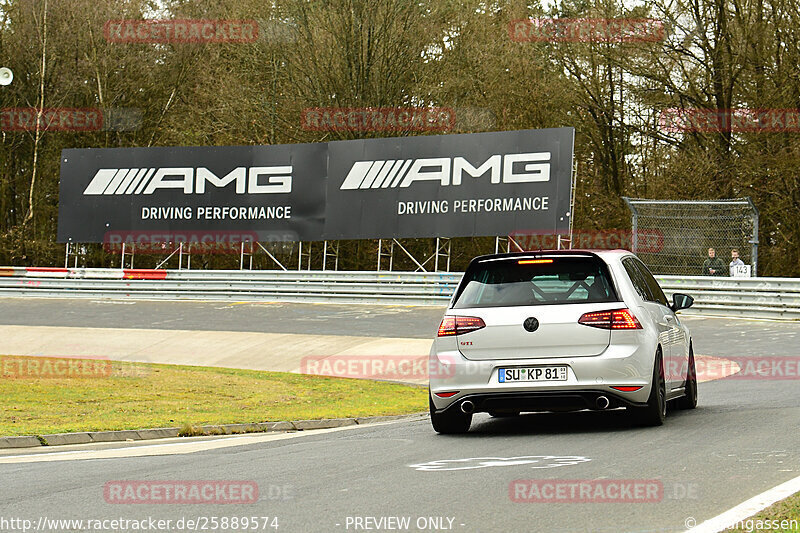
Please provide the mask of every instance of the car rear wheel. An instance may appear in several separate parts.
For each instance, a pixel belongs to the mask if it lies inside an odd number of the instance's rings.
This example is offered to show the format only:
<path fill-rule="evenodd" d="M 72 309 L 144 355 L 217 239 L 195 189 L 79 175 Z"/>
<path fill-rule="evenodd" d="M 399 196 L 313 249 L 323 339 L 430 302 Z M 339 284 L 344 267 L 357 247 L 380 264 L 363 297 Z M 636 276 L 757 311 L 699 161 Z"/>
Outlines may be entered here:
<path fill-rule="evenodd" d="M 469 429 L 472 419 L 472 413 L 467 414 L 460 411 L 461 410 L 454 406 L 446 411 L 438 413 L 435 411 L 435 407 L 429 392 L 429 408 L 431 420 L 433 428 L 437 433 L 444 434 L 453 434 L 466 433 Z"/>
<path fill-rule="evenodd" d="M 679 409 L 696 409 L 698 396 L 697 387 L 696 369 L 693 349 L 690 345 L 687 373 L 685 384 L 685 395 L 677 400 L 676 405 Z"/>
<path fill-rule="evenodd" d="M 652 380 L 651 392 L 646 407 L 635 408 L 634 413 L 639 423 L 648 426 L 659 426 L 663 425 L 666 415 L 667 406 L 666 397 L 666 384 L 661 350 L 660 347 L 656 354 Z"/>

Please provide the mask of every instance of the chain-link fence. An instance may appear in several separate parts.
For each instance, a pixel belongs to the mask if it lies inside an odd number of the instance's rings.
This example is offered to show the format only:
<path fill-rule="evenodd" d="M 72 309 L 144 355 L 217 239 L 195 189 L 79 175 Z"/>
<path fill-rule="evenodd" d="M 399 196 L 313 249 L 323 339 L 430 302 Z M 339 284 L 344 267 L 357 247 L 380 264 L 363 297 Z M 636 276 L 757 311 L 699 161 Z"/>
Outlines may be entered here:
<path fill-rule="evenodd" d="M 632 213 L 632 248 L 654 273 L 665 275 L 706 275 L 727 276 L 731 274 L 730 265 L 735 250 L 743 263 L 750 266 L 750 275 L 755 276 L 757 272 L 758 228 L 758 210 L 749 198 L 690 201 L 640 199 L 624 198 Z M 745 268 L 736 273 L 747 275 Z M 647 240 L 643 243 L 641 236 L 646 236 Z"/>

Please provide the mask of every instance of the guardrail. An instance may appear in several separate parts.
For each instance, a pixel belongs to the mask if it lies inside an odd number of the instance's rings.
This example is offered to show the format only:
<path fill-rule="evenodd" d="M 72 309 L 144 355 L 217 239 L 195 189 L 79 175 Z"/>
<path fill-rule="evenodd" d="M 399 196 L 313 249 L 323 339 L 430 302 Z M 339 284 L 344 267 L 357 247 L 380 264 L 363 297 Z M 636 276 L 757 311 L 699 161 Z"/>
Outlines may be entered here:
<path fill-rule="evenodd" d="M 461 277 L 462 273 L 436 273 L 332 271 L 166 270 L 76 269 L 27 269 L 23 267 L 0 268 L 0 296 L 78 297 L 140 299 L 173 299 L 257 301 L 354 302 L 408 305 L 446 305 Z"/>
<path fill-rule="evenodd" d="M 696 299 L 693 307 L 685 311 L 686 314 L 698 314 L 732 316 L 751 318 L 787 319 L 794 320 L 800 319 L 800 279 L 790 278 L 734 278 L 694 276 L 690 277 L 672 276 L 656 276 L 668 297 L 677 292 L 687 293 Z"/>
<path fill-rule="evenodd" d="M 431 273 L 352 271 L 155 270 L 137 269 L 91 269 L 0 267 L 0 296 L 117 298 L 122 299 L 177 299 L 247 301 L 345 302 L 409 305 L 446 305 L 463 273 Z M 800 278 L 732 278 L 657 276 L 668 297 L 675 292 L 688 293 L 695 298 L 695 305 L 683 313 L 779 319 L 800 319 Z"/>

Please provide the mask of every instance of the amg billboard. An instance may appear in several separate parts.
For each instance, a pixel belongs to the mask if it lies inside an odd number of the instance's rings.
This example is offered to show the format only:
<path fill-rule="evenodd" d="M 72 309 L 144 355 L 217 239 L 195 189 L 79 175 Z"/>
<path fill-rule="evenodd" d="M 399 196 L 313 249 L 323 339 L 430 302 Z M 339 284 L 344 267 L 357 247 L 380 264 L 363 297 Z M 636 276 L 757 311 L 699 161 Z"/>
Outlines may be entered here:
<path fill-rule="evenodd" d="M 569 206 L 574 129 L 557 129 L 453 135 L 411 137 L 268 146 L 76 149 L 62 151 L 58 237 L 59 242 L 109 242 L 109 236 L 148 232 L 175 235 L 203 232 L 247 232 L 260 240 L 305 240 L 411 237 L 504 235 L 521 231 L 565 232 L 569 226 Z"/>
<path fill-rule="evenodd" d="M 326 177 L 326 144 L 294 144 L 270 146 L 184 147 L 85 149 L 70 149 L 62 151 L 58 235 L 59 242 L 107 242 L 115 237 L 133 232 L 177 235 L 224 231 L 252 232 L 261 240 L 319 240 L 323 230 Z"/>
<path fill-rule="evenodd" d="M 328 188 L 324 235 L 329 239 L 408 237 L 447 237 L 507 235 L 515 231 L 530 230 L 564 233 L 568 231 L 574 132 L 572 128 L 342 141 L 329 143 Z"/>

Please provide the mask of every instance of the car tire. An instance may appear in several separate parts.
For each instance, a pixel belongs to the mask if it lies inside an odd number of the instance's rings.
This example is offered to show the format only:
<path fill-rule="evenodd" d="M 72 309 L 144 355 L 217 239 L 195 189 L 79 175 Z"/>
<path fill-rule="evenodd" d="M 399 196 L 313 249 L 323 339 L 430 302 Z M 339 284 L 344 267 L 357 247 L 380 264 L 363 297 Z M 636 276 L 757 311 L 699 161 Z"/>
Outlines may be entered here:
<path fill-rule="evenodd" d="M 676 401 L 676 406 L 680 409 L 695 409 L 697 405 L 698 394 L 695 359 L 694 358 L 693 349 L 690 345 L 687 373 L 685 384 L 685 395 Z"/>
<path fill-rule="evenodd" d="M 468 432 L 472 419 L 472 414 L 465 414 L 455 407 L 451 408 L 446 411 L 437 413 L 429 392 L 429 408 L 432 426 L 437 433 L 444 434 L 458 434 Z"/>
<path fill-rule="evenodd" d="M 659 426 L 663 425 L 666 415 L 666 383 L 661 349 L 659 348 L 656 354 L 653 373 L 650 395 L 647 402 L 647 406 L 634 409 L 635 416 L 639 424 L 647 426 Z"/>

